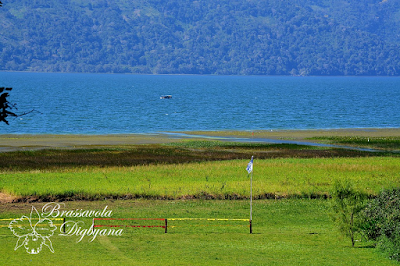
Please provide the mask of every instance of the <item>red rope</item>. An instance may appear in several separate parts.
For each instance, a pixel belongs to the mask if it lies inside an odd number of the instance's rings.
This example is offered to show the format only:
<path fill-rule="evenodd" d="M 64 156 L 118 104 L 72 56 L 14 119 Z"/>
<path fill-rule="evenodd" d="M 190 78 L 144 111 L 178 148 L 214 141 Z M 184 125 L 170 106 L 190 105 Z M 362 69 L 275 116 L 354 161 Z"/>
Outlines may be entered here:
<path fill-rule="evenodd" d="M 165 228 L 165 226 L 160 226 L 154 225 L 154 226 L 138 225 L 94 225 L 94 227 L 140 227 L 147 228 L 158 227 Z"/>
<path fill-rule="evenodd" d="M 92 218 L 95 220 L 158 220 L 165 221 L 165 218 Z"/>

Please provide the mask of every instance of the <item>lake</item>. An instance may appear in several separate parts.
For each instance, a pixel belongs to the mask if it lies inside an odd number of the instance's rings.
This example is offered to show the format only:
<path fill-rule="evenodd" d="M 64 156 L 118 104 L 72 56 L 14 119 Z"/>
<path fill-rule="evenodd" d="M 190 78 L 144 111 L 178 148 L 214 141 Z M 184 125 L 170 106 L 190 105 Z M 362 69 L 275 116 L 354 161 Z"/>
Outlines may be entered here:
<path fill-rule="evenodd" d="M 8 100 L 17 104 L 18 110 L 14 110 L 18 115 L 33 109 L 40 111 L 16 118 L 9 118 L 10 125 L 0 124 L 0 134 L 16 133 L 47 134 L 106 134 L 129 133 L 148 133 L 168 131 L 223 130 L 318 129 L 349 128 L 381 128 L 400 127 L 400 77 L 309 77 L 253 76 L 207 76 L 185 75 L 133 75 L 109 74 L 34 73 L 0 72 L 0 87 L 13 87 Z M 172 99 L 159 99 L 163 95 L 172 95 Z"/>

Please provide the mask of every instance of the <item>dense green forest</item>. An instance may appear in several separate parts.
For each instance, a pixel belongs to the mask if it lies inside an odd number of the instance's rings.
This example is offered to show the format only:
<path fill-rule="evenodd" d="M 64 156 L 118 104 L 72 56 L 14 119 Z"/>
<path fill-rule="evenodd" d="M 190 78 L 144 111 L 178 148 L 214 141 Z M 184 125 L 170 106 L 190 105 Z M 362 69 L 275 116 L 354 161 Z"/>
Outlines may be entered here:
<path fill-rule="evenodd" d="M 4 6 L 0 8 L 0 70 L 17 71 L 125 73 L 190 74 L 261 75 L 400 75 L 400 1 L 396 0 L 200 0 L 196 1 L 182 0 L 66 0 L 60 1 L 38 0 L 2 0 Z"/>

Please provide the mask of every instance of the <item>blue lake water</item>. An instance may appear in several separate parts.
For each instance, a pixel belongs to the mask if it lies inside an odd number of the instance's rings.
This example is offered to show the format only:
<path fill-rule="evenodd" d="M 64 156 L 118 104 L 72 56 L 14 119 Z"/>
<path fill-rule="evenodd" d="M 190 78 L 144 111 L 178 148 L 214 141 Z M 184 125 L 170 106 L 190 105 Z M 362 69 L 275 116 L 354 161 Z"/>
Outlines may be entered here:
<path fill-rule="evenodd" d="M 301 129 L 356 128 L 377 128 L 400 127 L 400 77 L 276 77 L 254 76 L 207 76 L 149 75 L 85 74 L 45 73 L 24 73 L 0 72 L 0 86 L 13 87 L 8 100 L 13 103 L 17 103 L 17 114 L 36 109 L 42 113 L 31 113 L 25 116 L 9 119 L 10 125 L 0 124 L 0 134 L 15 133 L 88 134 L 140 133 L 147 133 L 167 131 L 216 130 Z M 172 99 L 160 99 L 160 95 L 172 94 Z"/>

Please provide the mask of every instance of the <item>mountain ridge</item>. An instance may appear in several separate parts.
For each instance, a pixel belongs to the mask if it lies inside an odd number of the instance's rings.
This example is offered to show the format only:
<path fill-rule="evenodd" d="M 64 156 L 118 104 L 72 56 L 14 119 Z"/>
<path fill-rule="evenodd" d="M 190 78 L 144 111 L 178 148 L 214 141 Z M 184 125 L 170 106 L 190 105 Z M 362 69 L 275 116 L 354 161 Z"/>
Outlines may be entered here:
<path fill-rule="evenodd" d="M 131 1 L 119 0 L 68 0 L 61 2 L 50 2 L 43 0 L 7 0 L 0 9 L 0 71 L 78 72 L 109 73 L 253 75 L 345 75 L 396 76 L 400 74 L 400 2 L 389 0 L 384 1 L 368 0 L 353 1 L 347 0 L 283 0 L 263 0 L 259 1 L 227 0 L 211 1 L 165 0 Z"/>

